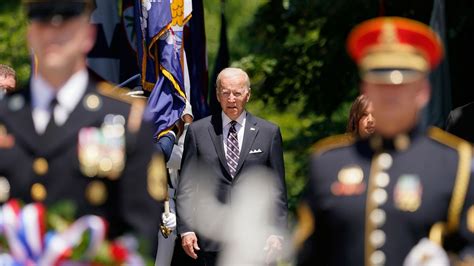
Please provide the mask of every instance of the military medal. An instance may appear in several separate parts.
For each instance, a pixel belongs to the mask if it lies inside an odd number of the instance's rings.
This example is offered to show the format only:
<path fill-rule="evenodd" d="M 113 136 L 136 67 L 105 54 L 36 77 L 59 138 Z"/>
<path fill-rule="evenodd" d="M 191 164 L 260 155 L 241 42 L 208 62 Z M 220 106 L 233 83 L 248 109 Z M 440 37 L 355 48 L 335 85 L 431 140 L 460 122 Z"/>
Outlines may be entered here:
<path fill-rule="evenodd" d="M 338 176 L 338 180 L 331 185 L 331 192 L 336 196 L 345 196 L 358 195 L 362 194 L 365 190 L 366 185 L 363 181 L 364 177 L 363 170 L 357 165 L 345 167 L 339 171 Z"/>
<path fill-rule="evenodd" d="M 113 180 L 118 178 L 124 169 L 125 163 L 125 120 L 123 116 L 109 114 L 104 118 L 104 122 L 100 128 L 91 127 L 87 128 L 82 128 L 79 133 L 78 142 L 78 157 L 79 159 L 81 172 L 88 177 L 105 177 Z"/>
<path fill-rule="evenodd" d="M 411 174 L 406 174 L 399 177 L 394 189 L 394 201 L 395 207 L 403 211 L 414 212 L 418 209 L 421 204 L 422 192 L 422 187 L 420 179 L 417 175 Z"/>

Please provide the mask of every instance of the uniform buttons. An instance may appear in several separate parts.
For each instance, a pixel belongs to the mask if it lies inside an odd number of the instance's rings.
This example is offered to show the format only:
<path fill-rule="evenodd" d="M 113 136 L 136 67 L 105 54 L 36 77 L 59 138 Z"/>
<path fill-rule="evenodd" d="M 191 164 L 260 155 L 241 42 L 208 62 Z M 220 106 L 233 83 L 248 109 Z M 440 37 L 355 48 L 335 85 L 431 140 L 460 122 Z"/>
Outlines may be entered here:
<path fill-rule="evenodd" d="M 372 198 L 374 202 L 378 205 L 383 205 L 387 200 L 387 193 L 384 189 L 378 188 L 379 189 L 375 189 L 372 195 Z"/>
<path fill-rule="evenodd" d="M 87 186 L 85 194 L 86 198 L 91 205 L 97 206 L 102 205 L 106 201 L 108 196 L 107 194 L 107 190 L 104 183 L 103 183 L 99 181 L 92 181 Z"/>
<path fill-rule="evenodd" d="M 380 209 L 374 209 L 370 214 L 370 220 L 375 226 L 380 227 L 384 225 L 386 218 L 386 214 L 384 210 Z"/>
<path fill-rule="evenodd" d="M 387 153 L 381 153 L 378 158 L 377 161 L 378 165 L 381 169 L 385 170 L 391 167 L 392 165 L 393 160 L 391 156 Z"/>
<path fill-rule="evenodd" d="M 34 201 L 43 201 L 45 200 L 47 196 L 47 192 L 45 186 L 39 183 L 35 183 L 31 188 L 31 196 Z"/>
<path fill-rule="evenodd" d="M 382 247 L 385 243 L 386 237 L 385 233 L 381 230 L 374 230 L 370 235 L 370 241 L 373 247 L 378 248 Z"/>
<path fill-rule="evenodd" d="M 45 175 L 48 171 L 49 166 L 47 160 L 44 158 L 40 157 L 40 158 L 35 159 L 33 163 L 33 171 L 34 171 L 36 175 L 41 176 Z"/>
<path fill-rule="evenodd" d="M 389 184 L 390 179 L 388 174 L 384 172 L 381 172 L 377 174 L 375 178 L 376 185 L 379 187 L 384 188 Z"/>
<path fill-rule="evenodd" d="M 377 250 L 370 256 L 370 261 L 372 265 L 384 265 L 386 260 L 386 257 L 383 251 Z"/>

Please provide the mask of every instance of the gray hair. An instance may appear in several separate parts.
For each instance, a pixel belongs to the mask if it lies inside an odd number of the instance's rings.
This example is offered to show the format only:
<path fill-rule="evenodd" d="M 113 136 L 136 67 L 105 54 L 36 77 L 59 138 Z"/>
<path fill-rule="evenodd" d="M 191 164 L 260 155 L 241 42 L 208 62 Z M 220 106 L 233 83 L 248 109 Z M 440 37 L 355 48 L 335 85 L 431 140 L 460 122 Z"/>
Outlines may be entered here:
<path fill-rule="evenodd" d="M 230 67 L 223 69 L 218 75 L 216 81 L 216 92 L 220 92 L 219 91 L 221 83 L 221 80 L 223 76 L 243 76 L 245 80 L 244 80 L 247 90 L 249 91 L 251 90 L 250 85 L 250 80 L 248 74 L 243 70 L 239 68 L 231 67 Z"/>

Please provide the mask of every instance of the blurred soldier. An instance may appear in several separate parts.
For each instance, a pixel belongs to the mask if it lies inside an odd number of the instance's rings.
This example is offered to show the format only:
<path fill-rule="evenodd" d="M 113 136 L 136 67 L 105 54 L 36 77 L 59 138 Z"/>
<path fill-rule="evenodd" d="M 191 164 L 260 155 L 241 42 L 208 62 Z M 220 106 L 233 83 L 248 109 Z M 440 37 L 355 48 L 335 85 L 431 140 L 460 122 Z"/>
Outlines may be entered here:
<path fill-rule="evenodd" d="M 123 91 L 114 88 L 108 83 L 96 81 L 86 68 L 86 56 L 95 42 L 96 28 L 88 23 L 92 2 L 88 0 L 25 0 L 24 4 L 28 17 L 28 43 L 38 59 L 38 74 L 32 77 L 27 88 L 18 91 L 5 98 L 0 105 L 0 173 L 1 199 L 18 198 L 26 202 L 44 202 L 47 206 L 65 200 L 71 200 L 77 208 L 77 215 L 94 214 L 104 217 L 109 223 L 109 237 L 113 238 L 128 232 L 136 233 L 139 237 L 156 243 L 161 212 L 158 200 L 164 197 L 160 179 L 166 171 L 161 153 L 156 152 L 152 141 L 153 125 L 142 120 L 145 101 L 123 97 Z"/>
<path fill-rule="evenodd" d="M 466 251 L 468 246 L 473 243 L 474 222 L 473 187 L 470 176 L 471 166 L 471 148 L 470 144 L 437 128 L 423 129 L 418 126 L 419 112 L 430 98 L 430 86 L 426 75 L 442 60 L 443 48 L 438 36 L 426 25 L 405 18 L 381 17 L 364 22 L 353 30 L 348 39 L 348 51 L 359 67 L 361 78 L 361 91 L 372 101 L 376 120 L 375 133 L 368 138 L 349 142 L 346 137 L 331 137 L 316 144 L 310 163 L 310 177 L 307 193 L 300 212 L 304 218 L 295 239 L 297 244 L 310 235 L 301 248 L 298 265 L 448 265 L 448 257 L 443 249 L 459 254 Z"/>
<path fill-rule="evenodd" d="M 2 64 L 0 64 L 0 94 L 3 95 L 7 93 L 9 93 L 15 90 L 16 86 L 16 73 L 14 69 L 9 66 Z"/>

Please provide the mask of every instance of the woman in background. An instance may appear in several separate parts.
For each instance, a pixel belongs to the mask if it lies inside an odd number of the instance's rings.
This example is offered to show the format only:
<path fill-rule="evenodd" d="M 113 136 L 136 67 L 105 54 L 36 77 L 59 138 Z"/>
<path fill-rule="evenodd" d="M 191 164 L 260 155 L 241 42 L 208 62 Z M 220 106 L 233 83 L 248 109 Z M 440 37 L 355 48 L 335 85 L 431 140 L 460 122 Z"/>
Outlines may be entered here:
<path fill-rule="evenodd" d="M 373 110 L 372 104 L 366 96 L 362 94 L 356 98 L 351 107 L 349 117 L 348 123 L 346 131 L 353 137 L 360 138 L 365 138 L 374 133 L 375 127 L 375 120 L 372 114 Z"/>

